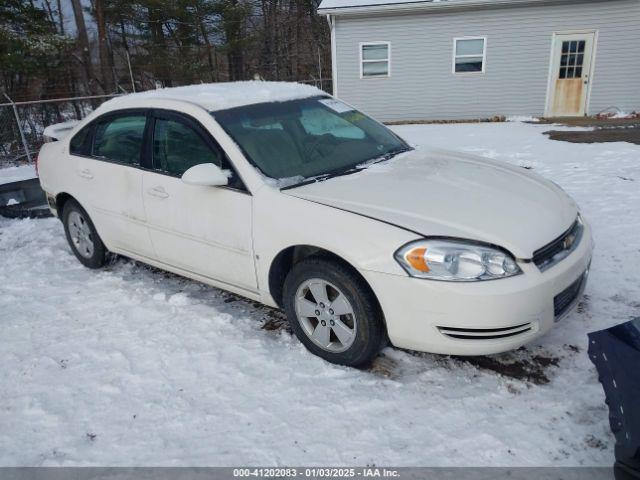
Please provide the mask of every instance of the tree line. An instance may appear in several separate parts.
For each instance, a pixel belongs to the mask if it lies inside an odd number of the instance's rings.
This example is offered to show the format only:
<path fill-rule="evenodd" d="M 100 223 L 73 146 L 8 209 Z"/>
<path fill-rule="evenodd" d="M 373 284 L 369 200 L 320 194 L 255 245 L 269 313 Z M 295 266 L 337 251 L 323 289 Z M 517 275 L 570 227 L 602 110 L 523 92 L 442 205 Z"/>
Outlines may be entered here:
<path fill-rule="evenodd" d="M 318 0 L 1 0 L 0 5 L 0 89 L 15 101 L 122 93 L 153 88 L 205 82 L 231 81 L 257 78 L 269 80 L 308 81 L 319 85 L 322 77 L 330 77 L 330 44 L 327 21 L 317 15 Z M 324 78 L 322 87 L 329 88 L 329 81 Z"/>

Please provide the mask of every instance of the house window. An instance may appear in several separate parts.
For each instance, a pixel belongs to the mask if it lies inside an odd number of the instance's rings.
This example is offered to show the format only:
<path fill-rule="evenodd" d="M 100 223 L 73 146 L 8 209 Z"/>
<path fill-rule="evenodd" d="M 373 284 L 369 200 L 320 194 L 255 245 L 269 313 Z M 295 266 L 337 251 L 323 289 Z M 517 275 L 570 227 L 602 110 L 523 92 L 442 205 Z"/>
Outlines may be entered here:
<path fill-rule="evenodd" d="M 378 77 L 386 77 L 390 76 L 390 42 L 376 42 L 374 43 L 365 43 L 360 45 L 360 55 L 361 63 L 360 74 L 361 78 Z"/>
<path fill-rule="evenodd" d="M 454 39 L 454 50 L 453 73 L 484 73 L 486 60 L 486 37 L 466 37 L 464 38 L 458 38 Z"/>

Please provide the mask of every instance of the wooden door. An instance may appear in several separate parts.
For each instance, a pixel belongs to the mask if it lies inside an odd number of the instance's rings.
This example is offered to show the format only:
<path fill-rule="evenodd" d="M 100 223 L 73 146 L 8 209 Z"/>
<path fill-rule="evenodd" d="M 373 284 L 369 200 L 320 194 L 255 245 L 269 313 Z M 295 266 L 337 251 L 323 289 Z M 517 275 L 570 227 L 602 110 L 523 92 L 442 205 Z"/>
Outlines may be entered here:
<path fill-rule="evenodd" d="M 555 34 L 553 43 L 551 79 L 549 84 L 547 116 L 553 117 L 572 116 L 581 116 L 585 115 L 591 79 L 590 78 L 595 39 L 595 33 L 563 34 Z"/>

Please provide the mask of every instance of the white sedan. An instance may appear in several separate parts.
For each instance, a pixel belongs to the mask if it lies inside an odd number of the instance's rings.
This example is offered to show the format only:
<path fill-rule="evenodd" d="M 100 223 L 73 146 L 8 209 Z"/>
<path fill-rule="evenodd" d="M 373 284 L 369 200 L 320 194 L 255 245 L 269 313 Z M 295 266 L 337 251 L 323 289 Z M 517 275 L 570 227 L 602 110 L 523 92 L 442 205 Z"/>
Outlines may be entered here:
<path fill-rule="evenodd" d="M 241 82 L 164 89 L 129 95 L 106 102 L 63 137 L 45 144 L 38 157 L 39 177 L 52 211 L 62 220 L 71 249 L 80 262 L 93 269 L 103 266 L 108 252 L 114 252 L 285 310 L 294 333 L 310 351 L 334 363 L 361 367 L 373 359 L 387 340 L 397 347 L 437 353 L 465 355 L 490 354 L 517 348 L 545 333 L 577 304 L 587 279 L 593 245 L 590 229 L 573 201 L 558 186 L 526 170 L 484 158 L 437 150 L 416 150 L 384 126 L 350 106 L 314 88 L 294 83 Z"/>

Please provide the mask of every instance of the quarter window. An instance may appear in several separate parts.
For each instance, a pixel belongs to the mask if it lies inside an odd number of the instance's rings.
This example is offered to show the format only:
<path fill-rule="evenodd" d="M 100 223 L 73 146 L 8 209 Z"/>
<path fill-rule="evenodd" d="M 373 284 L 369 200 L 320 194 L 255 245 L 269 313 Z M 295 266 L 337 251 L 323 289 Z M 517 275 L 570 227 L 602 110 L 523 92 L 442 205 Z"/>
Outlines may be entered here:
<path fill-rule="evenodd" d="M 136 115 L 124 115 L 109 119 L 98 124 L 95 131 L 93 149 L 93 156 L 100 158 L 111 160 L 130 165 L 139 165 L 140 161 L 146 120 L 146 116 L 138 114 Z"/>
<path fill-rule="evenodd" d="M 72 138 L 70 142 L 70 153 L 74 155 L 89 155 L 91 148 L 91 130 L 92 126 L 90 125 L 81 130 L 75 135 Z"/>
<path fill-rule="evenodd" d="M 361 44 L 361 78 L 370 77 L 386 77 L 390 76 L 390 42 L 377 42 L 373 43 Z"/>
<path fill-rule="evenodd" d="M 205 163 L 213 163 L 222 168 L 222 157 L 220 151 L 213 151 L 198 133 L 188 126 L 181 122 L 167 119 L 156 119 L 153 140 L 153 160 L 154 168 L 174 175 L 180 176 L 187 170 L 193 166 Z"/>
<path fill-rule="evenodd" d="M 454 61 L 453 69 L 454 73 L 482 73 L 485 71 L 486 49 L 486 39 L 483 37 L 475 38 L 460 38 L 454 39 Z"/>

